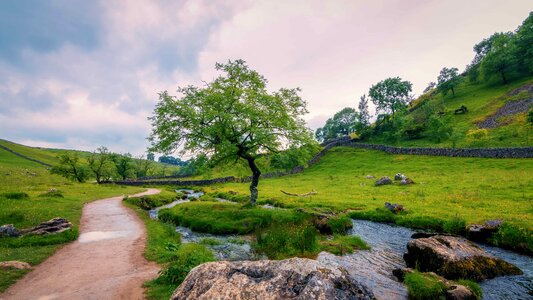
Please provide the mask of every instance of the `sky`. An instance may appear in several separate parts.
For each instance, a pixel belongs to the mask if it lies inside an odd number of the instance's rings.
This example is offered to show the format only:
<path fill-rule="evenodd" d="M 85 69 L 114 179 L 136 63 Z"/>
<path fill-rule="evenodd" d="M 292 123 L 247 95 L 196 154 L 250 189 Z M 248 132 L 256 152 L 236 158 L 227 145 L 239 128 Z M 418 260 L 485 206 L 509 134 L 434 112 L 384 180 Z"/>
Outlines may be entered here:
<path fill-rule="evenodd" d="M 167 90 L 175 96 L 178 86 L 199 85 L 216 77 L 214 63 L 242 59 L 268 79 L 271 92 L 282 87 L 300 87 L 310 113 L 304 117 L 312 130 L 321 127 L 330 116 L 345 107 L 356 107 L 360 96 L 367 93 L 370 86 L 388 77 L 398 76 L 413 83 L 413 94 L 420 94 L 430 81 L 434 81 L 442 67 L 458 67 L 461 71 L 473 58 L 473 45 L 494 33 L 515 30 L 533 9 L 533 0 L 481 0 L 421 1 L 407 0 L 297 1 L 267 0 L 263 1 L 141 0 L 132 1 L 82 0 L 1 0 L 0 5 L 0 138 L 32 146 L 86 150 L 91 151 L 102 145 L 116 152 L 129 152 L 137 156 L 145 154 L 151 129 L 149 118 L 158 100 L 158 93 Z"/>

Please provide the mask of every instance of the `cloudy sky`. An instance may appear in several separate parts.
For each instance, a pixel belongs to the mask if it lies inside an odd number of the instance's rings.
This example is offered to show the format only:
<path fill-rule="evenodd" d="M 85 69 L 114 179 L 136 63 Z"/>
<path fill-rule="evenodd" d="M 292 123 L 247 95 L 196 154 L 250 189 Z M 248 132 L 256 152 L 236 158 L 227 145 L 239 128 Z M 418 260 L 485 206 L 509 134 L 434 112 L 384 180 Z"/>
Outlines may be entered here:
<path fill-rule="evenodd" d="M 103 144 L 114 151 L 143 154 L 148 144 L 146 139 L 150 131 L 149 117 L 158 99 L 158 91 L 169 90 L 172 94 L 180 86 L 214 79 L 214 63 L 241 58 L 268 79 L 272 90 L 282 87 L 302 87 L 302 97 L 309 102 L 308 126 L 314 129 L 321 126 L 329 116 L 346 106 L 356 107 L 358 99 L 374 83 L 391 76 L 399 76 L 413 82 L 415 94 L 419 94 L 443 66 L 463 68 L 473 58 L 472 45 L 497 31 L 515 30 L 533 9 L 533 1 L 529 0 L 381 1 L 267 1 L 191 1 L 149 0 L 144 1 L 92 0 L 1 0 L 0 5 L 0 137 L 27 145 L 91 150 Z"/>

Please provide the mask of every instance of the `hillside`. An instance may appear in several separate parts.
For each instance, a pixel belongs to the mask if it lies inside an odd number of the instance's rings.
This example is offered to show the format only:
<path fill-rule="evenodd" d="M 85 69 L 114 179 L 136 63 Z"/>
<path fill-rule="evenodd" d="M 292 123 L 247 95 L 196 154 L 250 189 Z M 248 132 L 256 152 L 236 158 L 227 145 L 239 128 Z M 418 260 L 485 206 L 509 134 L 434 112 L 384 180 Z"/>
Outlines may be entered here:
<path fill-rule="evenodd" d="M 533 101 L 533 78 L 529 77 L 504 85 L 492 85 L 481 83 L 471 83 L 466 79 L 457 87 L 455 95 L 449 92 L 446 96 L 434 89 L 414 100 L 399 127 L 404 126 L 404 130 L 418 128 L 420 132 L 411 137 L 405 134 L 391 138 L 385 134 L 378 134 L 371 137 L 368 142 L 397 145 L 408 147 L 412 146 L 435 147 L 521 147 L 533 145 L 533 127 L 527 123 L 527 115 Z M 438 115 L 442 122 L 441 130 L 447 127 L 451 128 L 448 136 L 439 141 L 432 138 L 428 131 L 430 115 Z M 455 110 L 460 108 L 464 105 L 468 111 L 463 114 L 455 114 Z"/>

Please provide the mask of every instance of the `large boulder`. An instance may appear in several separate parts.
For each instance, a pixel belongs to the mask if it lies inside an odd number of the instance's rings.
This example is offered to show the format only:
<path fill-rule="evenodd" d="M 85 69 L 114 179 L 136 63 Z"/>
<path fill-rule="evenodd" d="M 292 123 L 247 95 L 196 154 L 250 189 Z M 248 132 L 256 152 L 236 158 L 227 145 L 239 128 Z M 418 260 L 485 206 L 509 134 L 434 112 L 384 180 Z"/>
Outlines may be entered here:
<path fill-rule="evenodd" d="M 48 221 L 42 223 L 32 228 L 20 230 L 20 233 L 23 235 L 31 234 L 35 235 L 56 234 L 71 229 L 72 225 L 67 219 L 63 218 L 55 218 Z"/>
<path fill-rule="evenodd" d="M 15 228 L 13 224 L 8 224 L 0 226 L 0 237 L 16 237 L 20 235 L 20 234 L 19 230 Z"/>
<path fill-rule="evenodd" d="M 388 185 L 393 183 L 391 179 L 387 176 L 383 176 L 385 177 L 382 177 L 376 181 L 375 182 L 374 184 L 375 186 Z"/>
<path fill-rule="evenodd" d="M 252 261 L 242 261 L 234 262 L 222 261 L 203 264 L 191 270 L 184 281 L 173 294 L 171 299 L 175 300 L 182 299 L 260 299 L 264 300 L 277 299 L 375 299 L 373 293 L 352 278 L 345 269 L 325 265 L 317 261 L 303 258 L 292 258 L 287 260 L 275 261 L 268 260 Z"/>
<path fill-rule="evenodd" d="M 522 271 L 515 266 L 503 260 L 497 258 L 489 254 L 473 243 L 461 237 L 438 235 L 432 237 L 415 239 L 410 241 L 407 246 L 408 251 L 404 256 L 407 266 L 413 268 L 417 267 L 421 272 L 434 272 L 448 279 L 472 279 L 478 281 L 506 275 L 515 275 L 522 274 Z"/>

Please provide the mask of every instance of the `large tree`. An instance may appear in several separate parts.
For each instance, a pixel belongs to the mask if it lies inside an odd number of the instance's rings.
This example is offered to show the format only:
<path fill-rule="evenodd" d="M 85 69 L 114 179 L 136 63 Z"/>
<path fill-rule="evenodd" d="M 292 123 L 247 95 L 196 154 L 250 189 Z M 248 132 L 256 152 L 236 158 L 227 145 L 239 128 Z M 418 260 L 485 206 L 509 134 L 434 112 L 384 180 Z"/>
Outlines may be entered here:
<path fill-rule="evenodd" d="M 95 176 L 97 182 L 99 183 L 103 180 L 107 180 L 111 178 L 114 172 L 114 166 L 111 160 L 111 155 L 106 147 L 101 146 L 87 158 L 88 164 L 90 169 Z"/>
<path fill-rule="evenodd" d="M 508 84 L 508 74 L 515 70 L 517 66 L 516 65 L 517 60 L 516 53 L 516 45 L 514 39 L 514 35 L 511 31 L 506 33 L 497 33 L 492 36 L 492 41 L 490 49 L 483 59 L 480 66 L 486 80 L 496 75 L 500 76 L 504 84 Z"/>
<path fill-rule="evenodd" d="M 165 91 L 161 93 L 158 103 L 151 118 L 153 129 L 150 139 L 152 144 L 151 150 L 166 153 L 181 149 L 181 154 L 196 153 L 205 153 L 216 164 L 224 161 L 241 159 L 246 161 L 252 173 L 252 180 L 250 186 L 250 201 L 253 206 L 258 198 L 258 185 L 261 172 L 256 163 L 257 158 L 266 152 L 275 153 L 291 145 L 298 147 L 311 141 L 312 137 L 301 116 L 307 112 L 306 103 L 298 94 L 299 90 L 283 88 L 275 92 L 269 92 L 266 86 L 268 81 L 257 72 L 250 69 L 242 59 L 223 64 L 217 63 L 216 70 L 222 72 L 217 78 L 201 87 L 190 86 L 178 88 L 179 96 L 171 96 Z"/>
<path fill-rule="evenodd" d="M 455 96 L 455 89 L 459 84 L 461 81 L 462 77 L 460 77 L 458 73 L 458 69 L 453 67 L 451 68 L 444 67 L 440 72 L 439 76 L 438 77 L 438 83 L 437 87 L 445 96 L 450 89 L 452 91 L 452 95 Z"/>
<path fill-rule="evenodd" d="M 356 127 L 361 130 L 369 126 L 370 124 L 370 118 L 371 116 L 369 111 L 368 102 L 368 98 L 364 95 L 360 97 L 360 100 L 358 104 L 358 113 L 359 121 Z"/>
<path fill-rule="evenodd" d="M 69 179 L 77 181 L 81 183 L 86 181 L 89 177 L 89 171 L 86 166 L 82 164 L 79 154 L 76 152 L 71 152 L 69 151 L 62 154 L 58 155 L 59 165 L 51 167 L 51 173 L 60 175 Z"/>
<path fill-rule="evenodd" d="M 135 165 L 131 154 L 129 153 L 121 154 L 113 153 L 110 157 L 115 166 L 117 175 L 120 179 L 124 180 L 135 177 Z"/>
<path fill-rule="evenodd" d="M 377 110 L 386 113 L 391 113 L 394 120 L 395 112 L 405 107 L 411 98 L 409 93 L 412 91 L 412 83 L 408 81 L 404 81 L 399 77 L 395 77 L 393 78 L 388 78 L 372 86 L 369 91 L 369 95 Z"/>
<path fill-rule="evenodd" d="M 321 142 L 329 139 L 338 137 L 345 136 L 355 131 L 355 125 L 359 118 L 358 114 L 354 108 L 347 107 L 336 113 L 333 117 L 327 120 L 323 128 L 318 128 L 315 134 L 316 138 Z"/>

